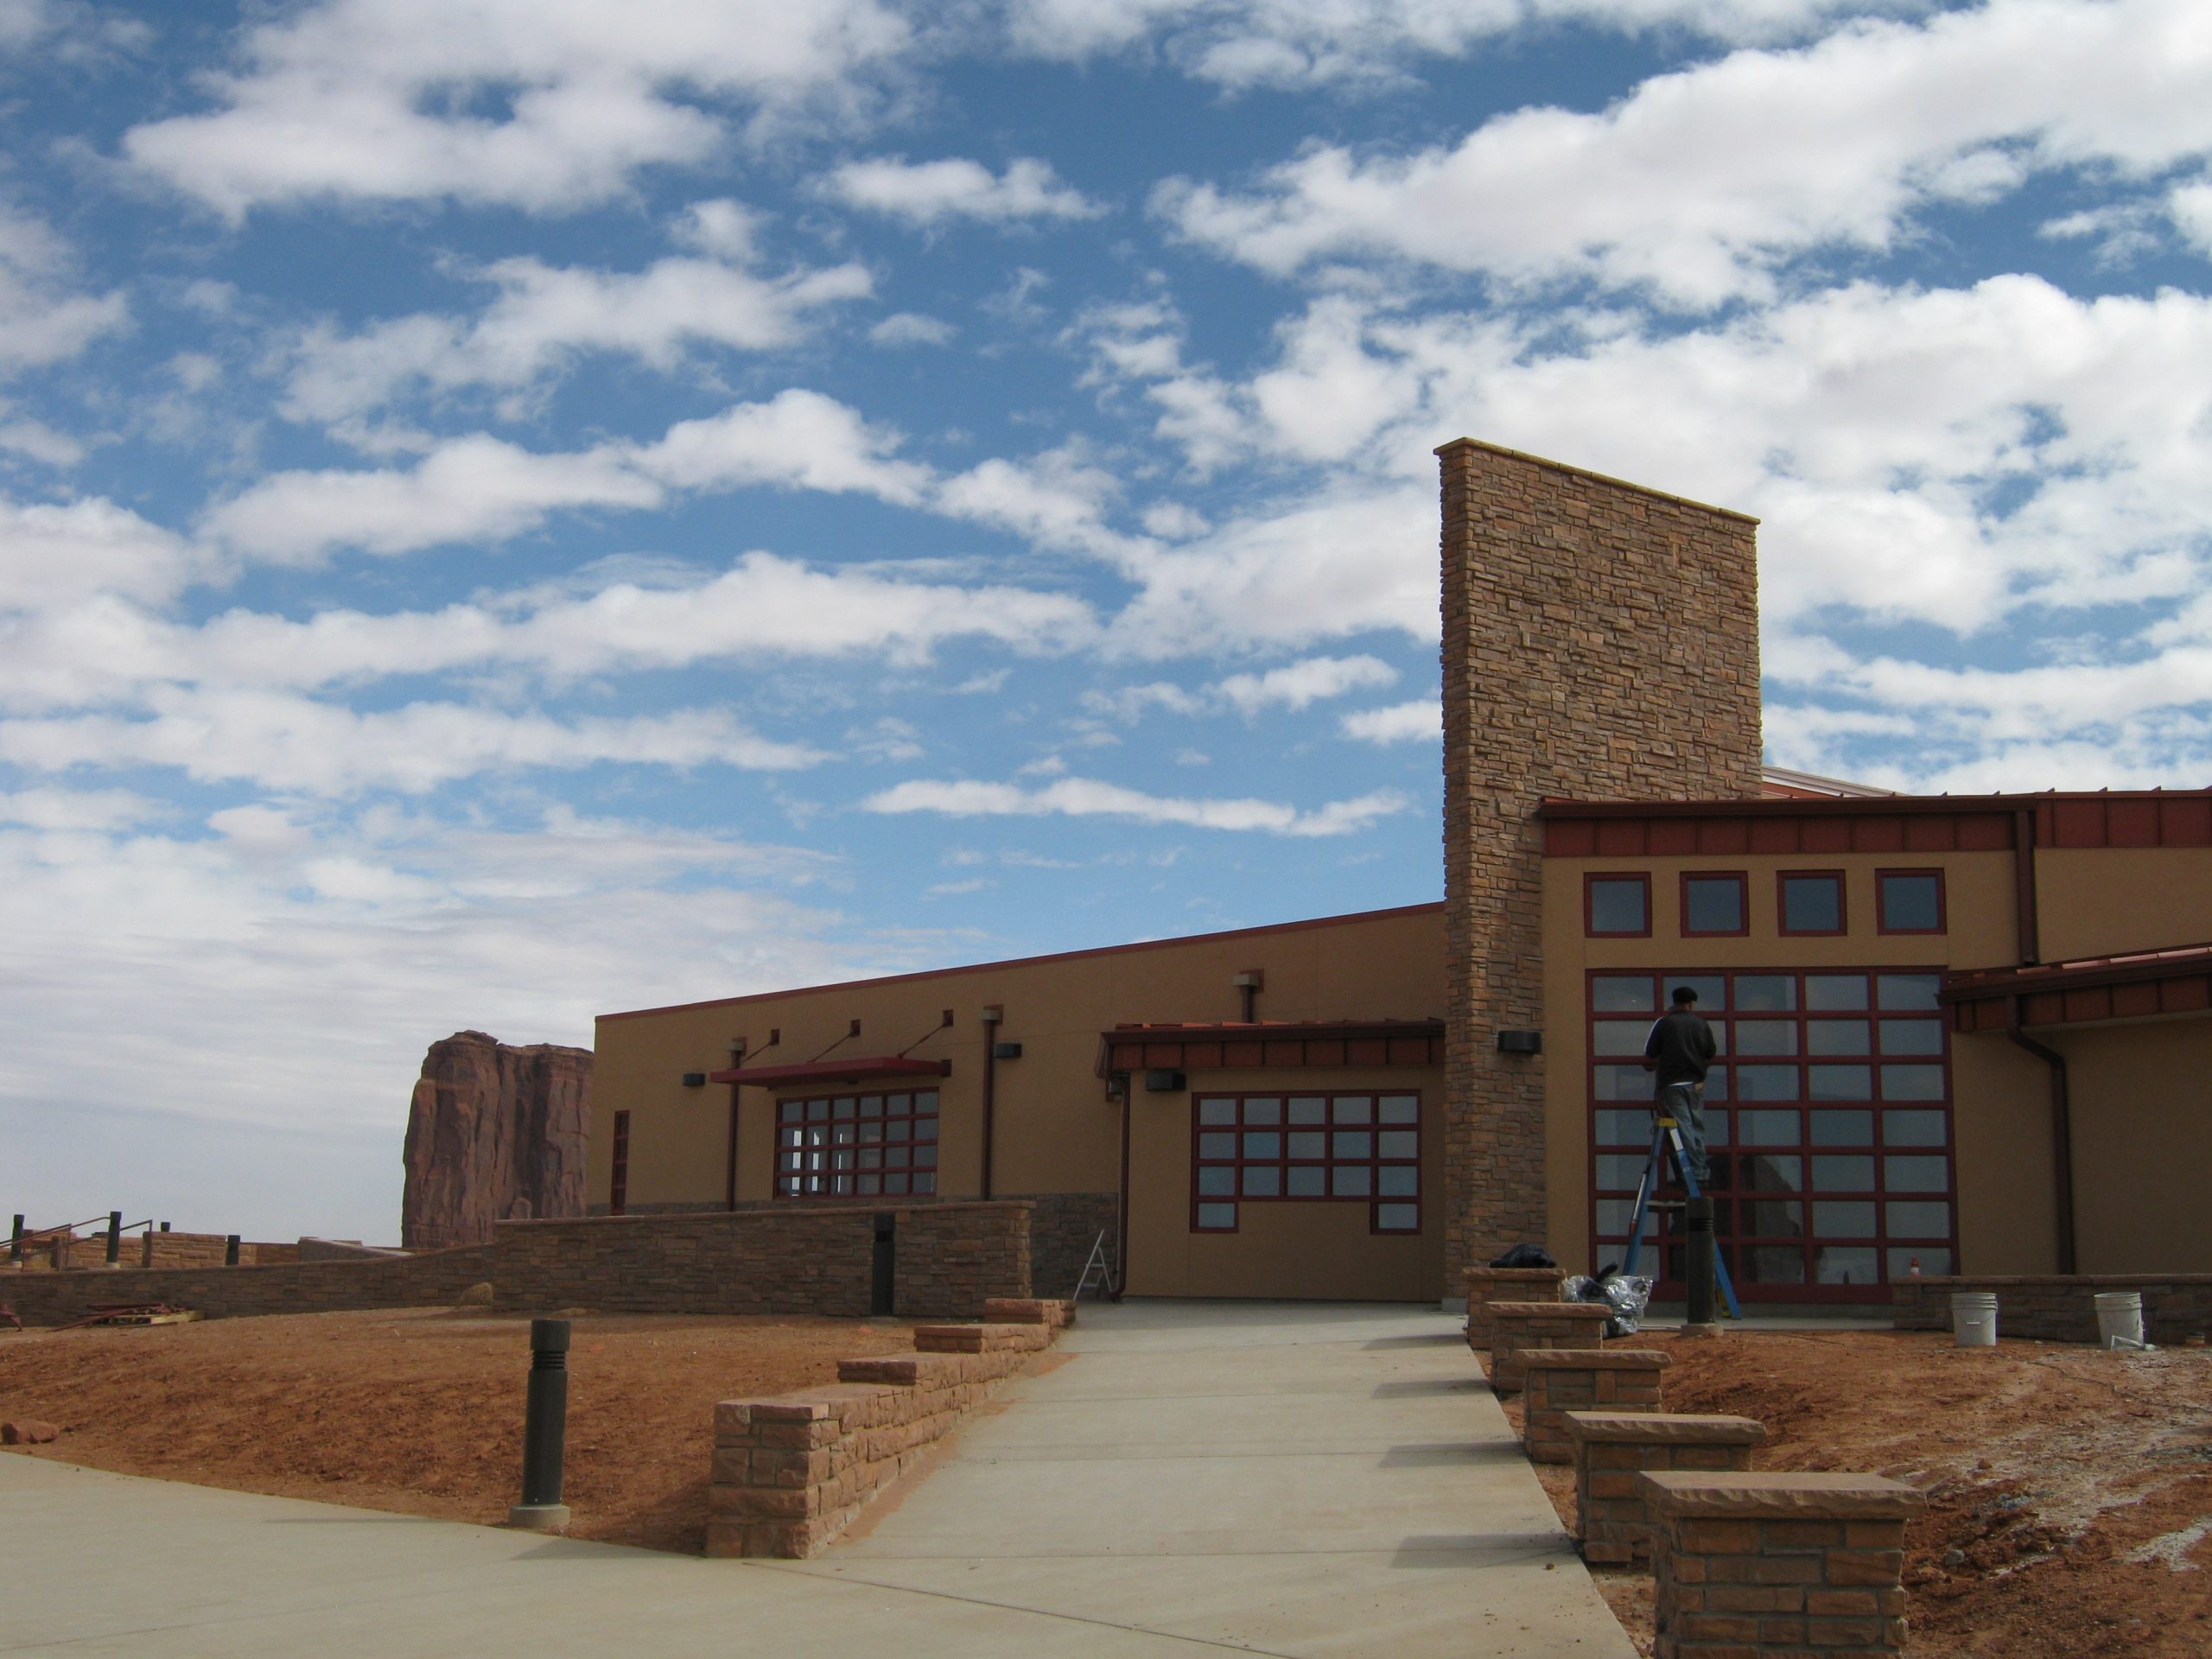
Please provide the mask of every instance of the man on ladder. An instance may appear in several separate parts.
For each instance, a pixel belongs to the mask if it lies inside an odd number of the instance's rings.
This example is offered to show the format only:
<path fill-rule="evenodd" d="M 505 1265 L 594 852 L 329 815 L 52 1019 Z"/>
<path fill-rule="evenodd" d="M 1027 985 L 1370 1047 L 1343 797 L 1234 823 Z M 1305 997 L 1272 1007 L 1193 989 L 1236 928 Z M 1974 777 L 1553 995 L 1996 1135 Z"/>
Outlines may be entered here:
<path fill-rule="evenodd" d="M 1719 1047 L 1709 1026 L 1695 1011 L 1696 992 L 1687 985 L 1673 989 L 1669 1012 L 1656 1021 L 1647 1039 L 1644 1065 L 1656 1073 L 1651 1148 L 1636 1201 L 1624 1271 L 1634 1274 L 1647 1217 L 1653 1207 L 1692 1209 L 1687 1247 L 1698 1259 L 1687 1262 L 1693 1321 L 1710 1319 L 1710 1309 L 1702 1306 L 1717 1281 L 1731 1317 L 1741 1317 L 1732 1283 L 1712 1239 L 1710 1206 L 1702 1202 L 1709 1175 L 1703 1112 L 1703 1085 Z M 1692 1205 L 1662 1204 L 1657 1194 L 1670 1154 Z"/>

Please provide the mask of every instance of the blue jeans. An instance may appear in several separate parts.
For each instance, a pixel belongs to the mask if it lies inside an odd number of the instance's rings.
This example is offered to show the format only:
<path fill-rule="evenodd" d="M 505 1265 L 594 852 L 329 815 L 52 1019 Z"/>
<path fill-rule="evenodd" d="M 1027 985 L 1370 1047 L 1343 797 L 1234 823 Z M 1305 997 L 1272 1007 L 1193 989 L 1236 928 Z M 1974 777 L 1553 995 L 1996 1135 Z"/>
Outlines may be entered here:
<path fill-rule="evenodd" d="M 1654 1103 L 1655 1116 L 1672 1116 L 1679 1125 L 1685 1165 L 1701 1193 L 1707 1185 L 1709 1175 L 1702 1105 L 1702 1084 L 1694 1083 L 1675 1083 L 1660 1086 Z"/>

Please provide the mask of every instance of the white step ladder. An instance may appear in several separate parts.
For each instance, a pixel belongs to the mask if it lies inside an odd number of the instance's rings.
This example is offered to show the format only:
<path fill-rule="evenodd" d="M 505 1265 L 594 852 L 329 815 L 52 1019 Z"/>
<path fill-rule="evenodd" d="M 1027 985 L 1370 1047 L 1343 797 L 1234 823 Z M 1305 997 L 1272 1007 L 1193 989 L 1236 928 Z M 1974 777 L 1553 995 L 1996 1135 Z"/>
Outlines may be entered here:
<path fill-rule="evenodd" d="M 1119 1302 L 1122 1294 L 1114 1265 L 1106 1248 L 1108 1233 L 1103 1230 L 1096 1237 L 1071 1300 L 1080 1302 L 1086 1289 L 1094 1289 L 1107 1300 Z"/>

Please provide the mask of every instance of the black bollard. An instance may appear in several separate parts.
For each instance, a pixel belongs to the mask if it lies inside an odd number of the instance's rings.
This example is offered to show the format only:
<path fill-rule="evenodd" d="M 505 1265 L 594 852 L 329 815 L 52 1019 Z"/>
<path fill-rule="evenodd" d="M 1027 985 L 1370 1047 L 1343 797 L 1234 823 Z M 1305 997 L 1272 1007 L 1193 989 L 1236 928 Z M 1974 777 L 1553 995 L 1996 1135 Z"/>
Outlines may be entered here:
<path fill-rule="evenodd" d="M 120 1243 L 122 1225 L 121 1218 L 122 1213 L 119 1210 L 109 1212 L 105 1239 L 105 1266 L 111 1269 L 119 1268 Z"/>
<path fill-rule="evenodd" d="M 241 1236 L 231 1235 L 226 1237 L 225 1266 L 234 1267 L 239 1265 L 240 1256 Z"/>
<path fill-rule="evenodd" d="M 528 1382 L 521 1503 L 510 1508 L 509 1524 L 535 1530 L 556 1532 L 565 1530 L 571 1512 L 562 1501 L 567 1391 L 567 1358 L 572 1327 L 567 1319 L 537 1319 L 531 1321 L 532 1360 Z"/>
<path fill-rule="evenodd" d="M 23 1240 L 25 1230 L 25 1215 L 17 1212 L 13 1217 L 9 1257 L 11 1265 L 20 1266 L 23 1257 Z"/>
<path fill-rule="evenodd" d="M 1692 1325 L 1709 1325 L 1714 1322 L 1715 1273 L 1715 1247 L 1713 1199 L 1701 1197 L 1687 1199 L 1687 1298 L 1686 1323 Z"/>

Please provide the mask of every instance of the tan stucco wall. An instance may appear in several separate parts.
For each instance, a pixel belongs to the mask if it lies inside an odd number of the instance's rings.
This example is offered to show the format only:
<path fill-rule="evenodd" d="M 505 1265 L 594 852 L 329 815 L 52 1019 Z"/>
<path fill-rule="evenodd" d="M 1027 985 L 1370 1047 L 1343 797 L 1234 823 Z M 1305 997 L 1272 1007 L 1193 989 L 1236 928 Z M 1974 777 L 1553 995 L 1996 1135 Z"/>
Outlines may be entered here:
<path fill-rule="evenodd" d="M 1235 974 L 1255 967 L 1265 974 L 1255 1011 L 1262 1020 L 1430 1019 L 1443 1015 L 1443 918 L 1440 907 L 1270 929 L 600 1019 L 587 1182 L 589 1202 L 603 1205 L 609 1196 L 613 1113 L 632 1112 L 628 1199 L 632 1207 L 678 1203 L 713 1208 L 723 1202 L 728 1103 L 727 1086 L 683 1089 L 681 1073 L 726 1068 L 730 1040 L 746 1039 L 751 1064 L 806 1061 L 830 1046 L 857 1017 L 863 1031 L 830 1052 L 881 1055 L 914 1046 L 916 1057 L 951 1058 L 953 1073 L 940 1081 L 940 1197 L 975 1196 L 980 1192 L 982 1050 L 989 1038 L 1023 1044 L 1022 1058 L 997 1063 L 994 1193 L 1108 1192 L 1121 1181 L 1121 1116 L 1095 1074 L 1100 1031 L 1127 1022 L 1217 1022 L 1240 1017 Z M 1205 1241 L 1231 1247 L 1200 1260 L 1194 1288 L 1155 1294 L 1438 1295 L 1438 1289 L 1382 1290 L 1383 1283 L 1442 1284 L 1437 1238 L 1367 1240 L 1364 1205 L 1252 1205 L 1259 1228 L 1290 1227 L 1289 1210 L 1356 1211 L 1362 1243 L 1319 1252 L 1337 1266 L 1314 1266 L 1314 1250 L 1247 1249 L 1245 1234 Z M 1140 1082 L 1135 1096 L 1140 1115 L 1161 1100 L 1180 1102 L 1181 1139 L 1132 1155 L 1132 1186 L 1148 1205 L 1172 1186 L 1174 1203 L 1131 1230 L 1132 1256 L 1156 1226 L 1188 1238 L 1188 1096 L 1147 1096 Z M 773 1158 L 772 1091 L 747 1088 L 741 1114 L 739 1198 L 767 1199 Z M 1347 1069 L 1245 1074 L 1286 1090 L 1298 1078 L 1332 1090 L 1356 1087 Z M 1441 1108 L 1440 1081 L 1424 1081 L 1424 1152 Z M 979 1017 L 985 1004 L 1004 1008 L 995 1033 Z M 1191 1081 L 1209 1088 L 1230 1073 L 1198 1072 Z M 778 1048 L 763 1049 L 772 1028 L 783 1033 Z M 935 1029 L 948 1007 L 955 1024 Z M 1300 1288 L 1315 1281 L 1346 1288 Z"/>
<path fill-rule="evenodd" d="M 2212 1016 L 2198 1014 L 2143 1021 L 2037 1030 L 2036 1037 L 2067 1057 L 2071 1088 L 2078 1268 L 2083 1273 L 2212 1272 L 2212 1206 L 2206 1186 L 2212 1175 Z"/>
<path fill-rule="evenodd" d="M 2059 961 L 2212 941 L 2212 848 L 2040 849 L 2037 855 L 2037 880 L 2042 957 L 2047 961 Z"/>

